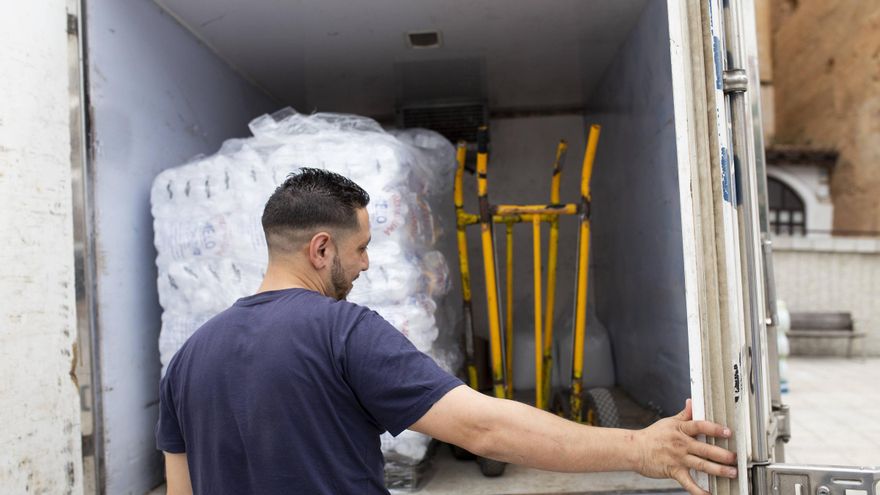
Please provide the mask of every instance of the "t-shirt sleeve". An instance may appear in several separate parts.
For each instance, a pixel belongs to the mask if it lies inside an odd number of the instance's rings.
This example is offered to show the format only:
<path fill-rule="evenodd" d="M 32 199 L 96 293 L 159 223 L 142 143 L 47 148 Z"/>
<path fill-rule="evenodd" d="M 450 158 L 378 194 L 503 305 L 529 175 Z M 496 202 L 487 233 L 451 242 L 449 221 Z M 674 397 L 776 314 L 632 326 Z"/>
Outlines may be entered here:
<path fill-rule="evenodd" d="M 184 439 L 182 435 L 173 398 L 169 368 L 160 383 L 159 400 L 159 417 L 155 431 L 157 449 L 167 452 L 174 453 L 182 453 L 186 452 L 186 447 Z"/>
<path fill-rule="evenodd" d="M 417 350 L 407 338 L 379 315 L 371 311 L 364 315 L 348 336 L 345 346 L 345 368 L 348 381 L 362 405 L 373 418 L 392 435 L 396 436 L 418 420 L 441 398 L 449 391 L 464 383 L 438 366 L 432 358 Z"/>

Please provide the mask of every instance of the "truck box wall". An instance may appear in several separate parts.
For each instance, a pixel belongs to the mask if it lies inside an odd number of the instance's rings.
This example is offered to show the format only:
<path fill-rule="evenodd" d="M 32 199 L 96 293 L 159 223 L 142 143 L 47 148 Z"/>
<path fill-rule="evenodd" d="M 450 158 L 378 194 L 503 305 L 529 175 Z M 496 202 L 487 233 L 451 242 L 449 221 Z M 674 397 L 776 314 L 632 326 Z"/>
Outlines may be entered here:
<path fill-rule="evenodd" d="M 667 415 L 679 411 L 690 394 L 689 369 L 681 220 L 667 12 L 665 2 L 650 2 L 591 99 L 589 119 L 604 125 L 593 182 L 595 280 L 598 315 L 605 323 L 611 336 L 618 384 L 641 403 L 659 406 Z"/>
<path fill-rule="evenodd" d="M 584 115 L 498 119 L 491 120 L 490 198 L 493 203 L 542 203 L 549 197 L 550 169 L 557 140 L 564 137 L 570 145 L 563 175 L 561 201 L 577 201 L 586 130 L 591 123 L 603 124 L 592 181 L 593 213 L 589 300 L 611 335 L 616 382 L 640 403 L 661 408 L 666 414 L 677 412 L 691 394 L 690 385 L 679 186 L 667 11 L 663 2 L 649 2 L 587 103 Z M 533 300 L 531 228 L 521 224 L 515 228 L 515 369 L 514 388 L 533 388 Z M 560 229 L 560 259 L 554 331 L 558 338 L 553 370 L 554 384 L 566 385 L 570 377 L 571 335 L 577 223 L 574 217 L 562 219 Z M 476 329 L 486 335 L 485 297 L 479 238 L 473 231 L 469 239 Z M 505 226 L 496 226 L 496 256 L 500 279 L 504 280 Z M 601 372 L 601 363 L 585 362 L 584 384 L 593 386 Z M 476 200 L 466 194 L 466 209 L 476 212 Z M 547 256 L 547 230 L 545 226 L 543 242 L 544 264 Z"/>
<path fill-rule="evenodd" d="M 590 306 L 595 300 L 598 316 L 611 333 L 617 383 L 643 405 L 650 403 L 668 413 L 678 412 L 690 394 L 687 326 L 678 171 L 667 12 L 664 3 L 650 1 L 589 99 L 584 115 L 498 119 L 491 120 L 490 198 L 493 203 L 541 203 L 549 197 L 550 169 L 557 140 L 563 137 L 570 143 L 564 171 L 561 196 L 563 201 L 579 200 L 579 179 L 587 126 L 595 122 L 603 125 L 593 176 L 593 222 L 591 256 Z M 531 227 L 521 224 L 515 228 L 515 389 L 533 388 L 533 323 Z M 572 313 L 577 225 L 575 218 L 563 218 L 560 229 L 560 259 L 554 331 L 559 338 L 553 376 L 555 384 L 566 384 L 570 374 Z M 485 297 L 479 238 L 474 231 L 469 236 L 476 332 L 486 335 Z M 496 257 L 502 281 L 504 276 L 504 226 L 496 226 Z M 584 380 L 588 386 L 594 382 L 595 363 L 585 362 Z M 476 212 L 476 200 L 466 193 L 466 209 Z M 543 254 L 546 265 L 547 231 L 544 227 Z M 472 188 L 473 177 L 467 176 L 465 185 Z"/>
<path fill-rule="evenodd" d="M 247 82 L 152 2 L 136 1 L 95 0 L 88 2 L 89 91 L 92 110 L 92 156 L 97 264 L 97 309 L 104 423 L 106 493 L 144 493 L 161 481 L 161 456 L 156 452 L 153 431 L 157 414 L 159 373 L 158 340 L 160 321 L 149 192 L 153 178 L 162 169 L 180 164 L 198 153 L 214 153 L 224 139 L 248 134 L 246 125 L 250 119 L 278 106 Z"/>
<path fill-rule="evenodd" d="M 4 493 L 25 493 L 82 494 L 80 420 L 78 389 L 72 370 L 76 363 L 74 274 L 68 76 L 67 0 L 6 4 L 0 20 L 0 133 L 0 314 L 0 396 L 0 446 L 0 490 Z"/>
<path fill-rule="evenodd" d="M 611 66 L 585 68 L 605 72 L 597 89 L 583 88 L 589 99 L 583 115 L 491 119 L 490 124 L 491 143 L 489 196 L 492 203 L 542 203 L 549 198 L 551 164 L 557 141 L 564 137 L 569 144 L 561 195 L 563 201 L 578 201 L 580 171 L 587 126 L 593 122 L 604 124 L 594 173 L 590 305 L 599 297 L 599 318 L 615 320 L 615 356 L 618 381 L 643 404 L 650 402 L 668 412 L 676 412 L 690 394 L 678 182 L 667 13 L 663 2 L 649 2 L 622 46 L 616 48 Z M 515 389 L 533 388 L 533 328 L 532 235 L 530 225 L 517 225 L 514 238 L 515 259 Z M 570 374 L 572 316 L 577 222 L 574 216 L 561 220 L 560 261 L 554 331 L 558 338 L 553 377 L 555 385 L 566 385 Z M 478 234 L 472 229 L 469 240 L 476 333 L 487 336 L 484 278 Z M 504 225 L 498 225 L 495 232 L 498 273 L 503 284 L 505 246 Z M 477 211 L 473 176 L 465 176 L 466 210 Z M 595 363 L 585 363 L 585 384 L 594 384 Z M 543 253 L 546 266 L 548 228 L 544 226 Z M 658 171 L 655 175 L 641 175 L 648 166 Z M 647 379 L 649 387 L 638 386 Z"/>

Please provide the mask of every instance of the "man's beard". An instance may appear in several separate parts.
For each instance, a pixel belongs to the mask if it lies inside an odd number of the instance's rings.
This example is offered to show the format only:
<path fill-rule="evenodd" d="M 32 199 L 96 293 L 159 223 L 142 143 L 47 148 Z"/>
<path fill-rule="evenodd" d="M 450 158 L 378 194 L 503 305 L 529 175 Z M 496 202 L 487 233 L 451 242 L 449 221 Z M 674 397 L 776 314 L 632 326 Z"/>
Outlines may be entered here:
<path fill-rule="evenodd" d="M 331 284 L 336 300 L 344 300 L 352 288 L 352 281 L 347 280 L 340 261 L 339 260 L 338 256 L 334 256 L 333 263 L 331 269 Z"/>

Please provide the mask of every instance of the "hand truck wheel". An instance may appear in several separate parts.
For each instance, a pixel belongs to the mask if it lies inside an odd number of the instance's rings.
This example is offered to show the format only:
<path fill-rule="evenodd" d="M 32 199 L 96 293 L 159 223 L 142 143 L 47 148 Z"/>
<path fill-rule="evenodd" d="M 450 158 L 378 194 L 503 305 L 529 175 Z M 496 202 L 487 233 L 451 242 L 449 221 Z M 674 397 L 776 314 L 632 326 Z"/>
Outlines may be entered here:
<path fill-rule="evenodd" d="M 502 475 L 506 468 L 507 463 L 483 457 L 478 457 L 477 462 L 479 465 L 481 473 L 486 477 L 497 477 Z"/>
<path fill-rule="evenodd" d="M 476 455 L 463 448 L 453 444 L 449 444 L 450 448 L 455 459 L 461 461 L 472 461 L 477 459 Z"/>

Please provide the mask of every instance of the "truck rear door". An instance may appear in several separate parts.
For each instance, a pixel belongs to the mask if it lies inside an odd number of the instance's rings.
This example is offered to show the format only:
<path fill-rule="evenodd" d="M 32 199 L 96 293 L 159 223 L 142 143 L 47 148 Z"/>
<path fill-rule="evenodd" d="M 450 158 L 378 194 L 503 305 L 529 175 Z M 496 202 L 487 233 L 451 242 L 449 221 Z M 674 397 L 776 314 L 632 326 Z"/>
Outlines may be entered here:
<path fill-rule="evenodd" d="M 775 296 L 772 274 L 772 262 L 766 215 L 766 183 L 759 89 L 754 0 L 689 0 L 669 3 L 677 9 L 686 46 L 680 47 L 683 59 L 689 60 L 690 73 L 683 77 L 692 101 L 688 102 L 688 144 L 694 165 L 690 184 L 695 206 L 693 216 L 698 291 L 692 298 L 700 316 L 700 329 L 691 335 L 692 389 L 696 416 L 735 426 L 735 433 L 726 446 L 739 452 L 739 480 L 701 480 L 715 494 L 871 495 L 878 492 L 880 469 L 784 464 L 783 446 L 789 435 L 788 409 L 781 402 L 777 369 Z"/>

